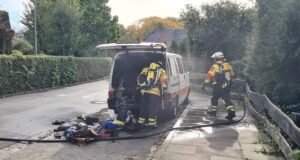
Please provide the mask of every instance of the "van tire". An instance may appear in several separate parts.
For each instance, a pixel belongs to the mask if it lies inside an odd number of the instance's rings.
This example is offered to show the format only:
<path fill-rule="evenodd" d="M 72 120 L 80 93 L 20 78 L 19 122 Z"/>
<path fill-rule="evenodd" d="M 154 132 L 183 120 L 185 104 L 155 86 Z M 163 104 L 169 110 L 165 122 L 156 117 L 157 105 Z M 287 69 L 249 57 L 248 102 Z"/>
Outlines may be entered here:
<path fill-rule="evenodd" d="M 158 122 L 161 123 L 167 121 L 169 118 L 168 114 L 169 116 L 169 110 L 167 109 L 162 109 L 162 107 L 161 105 L 158 109 L 157 118 Z"/>
<path fill-rule="evenodd" d="M 176 118 L 177 114 L 178 102 L 179 98 L 177 96 L 173 101 L 169 110 L 169 118 L 172 119 Z"/>

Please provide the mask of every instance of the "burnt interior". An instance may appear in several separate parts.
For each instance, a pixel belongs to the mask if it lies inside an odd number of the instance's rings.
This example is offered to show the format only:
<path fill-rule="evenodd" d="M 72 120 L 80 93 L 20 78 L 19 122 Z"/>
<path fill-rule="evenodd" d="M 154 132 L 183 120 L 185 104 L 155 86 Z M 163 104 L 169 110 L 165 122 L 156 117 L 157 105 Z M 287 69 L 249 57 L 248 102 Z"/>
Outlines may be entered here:
<path fill-rule="evenodd" d="M 165 62 L 165 54 L 162 54 L 162 52 L 155 52 L 143 51 L 141 52 L 136 51 L 132 52 L 127 52 L 118 54 L 115 58 L 113 71 L 112 78 L 112 86 L 116 92 L 116 102 L 117 106 L 114 111 L 121 113 L 120 116 L 127 117 L 124 115 L 125 111 L 129 109 L 134 115 L 138 114 L 140 102 L 140 95 L 137 91 L 137 77 L 143 68 L 149 66 L 151 62 L 155 62 L 160 61 Z M 165 66 L 165 64 L 162 65 Z M 124 109 L 124 114 L 123 112 Z"/>
<path fill-rule="evenodd" d="M 115 61 L 112 78 L 112 87 L 117 90 L 121 86 L 127 90 L 129 91 L 132 90 L 136 91 L 137 85 L 136 78 L 143 68 L 149 66 L 150 62 L 162 61 L 164 64 L 164 54 L 156 52 L 140 52 L 134 51 L 136 52 L 122 53 L 118 54 L 118 55 L 115 59 Z"/>

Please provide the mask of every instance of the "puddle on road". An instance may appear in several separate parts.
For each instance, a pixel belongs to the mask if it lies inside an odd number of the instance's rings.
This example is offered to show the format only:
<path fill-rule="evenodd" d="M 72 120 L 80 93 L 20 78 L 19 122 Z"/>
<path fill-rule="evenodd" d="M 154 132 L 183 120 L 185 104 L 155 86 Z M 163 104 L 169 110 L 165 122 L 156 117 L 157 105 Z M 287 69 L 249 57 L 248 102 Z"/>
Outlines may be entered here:
<path fill-rule="evenodd" d="M 105 101 L 94 100 L 89 102 L 92 104 L 107 104 L 107 102 Z"/>

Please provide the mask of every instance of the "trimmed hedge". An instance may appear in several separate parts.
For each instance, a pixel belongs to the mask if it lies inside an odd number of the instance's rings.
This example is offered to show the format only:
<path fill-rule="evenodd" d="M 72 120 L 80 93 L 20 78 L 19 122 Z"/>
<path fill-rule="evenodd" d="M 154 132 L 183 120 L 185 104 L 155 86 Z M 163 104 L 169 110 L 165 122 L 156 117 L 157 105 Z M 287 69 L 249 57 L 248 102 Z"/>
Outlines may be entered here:
<path fill-rule="evenodd" d="M 0 96 L 8 94 L 30 91 L 34 90 L 39 89 L 49 88 L 59 86 L 65 86 L 71 84 L 98 79 L 108 75 L 111 67 L 112 59 L 108 58 L 92 57 L 83 57 L 79 58 L 75 57 L 47 56 L 18 56 L 0 55 Z"/>

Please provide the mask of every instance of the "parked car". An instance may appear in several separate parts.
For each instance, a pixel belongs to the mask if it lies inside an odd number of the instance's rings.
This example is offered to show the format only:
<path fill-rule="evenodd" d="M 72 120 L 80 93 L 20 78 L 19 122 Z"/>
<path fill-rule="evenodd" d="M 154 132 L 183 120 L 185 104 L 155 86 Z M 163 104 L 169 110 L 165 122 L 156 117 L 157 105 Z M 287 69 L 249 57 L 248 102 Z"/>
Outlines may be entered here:
<path fill-rule="evenodd" d="M 128 44 L 118 44 L 112 43 L 110 44 L 105 44 L 97 46 L 97 48 L 107 50 L 114 50 L 119 51 L 116 55 L 113 62 L 111 70 L 107 103 L 109 108 L 114 110 L 118 114 L 120 107 L 125 107 L 131 111 L 136 117 L 138 115 L 141 104 L 140 95 L 137 91 L 137 83 L 136 79 L 142 68 L 149 66 L 150 63 L 154 61 L 160 61 L 163 63 L 163 67 L 166 71 L 168 75 L 168 88 L 162 99 L 159 113 L 165 113 L 158 116 L 166 116 L 172 117 L 176 116 L 178 106 L 188 102 L 189 88 L 189 72 L 184 67 L 181 56 L 177 54 L 166 52 L 166 45 L 162 43 L 150 43 Z"/>

